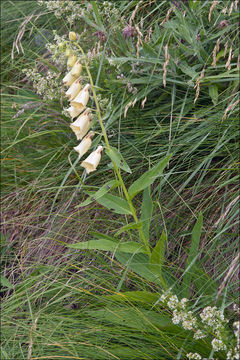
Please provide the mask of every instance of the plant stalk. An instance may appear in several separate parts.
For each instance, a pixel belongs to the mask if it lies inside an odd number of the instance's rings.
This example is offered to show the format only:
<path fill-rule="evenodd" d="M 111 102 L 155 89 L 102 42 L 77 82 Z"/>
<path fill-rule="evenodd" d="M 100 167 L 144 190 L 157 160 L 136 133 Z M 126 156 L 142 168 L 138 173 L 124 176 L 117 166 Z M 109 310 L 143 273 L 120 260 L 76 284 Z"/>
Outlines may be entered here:
<path fill-rule="evenodd" d="M 102 130 L 103 136 L 107 147 L 110 151 L 110 146 L 105 128 L 102 120 L 100 108 L 97 98 L 91 74 L 88 67 L 85 54 L 83 50 L 79 44 L 76 44 L 77 46 L 80 50 L 83 56 L 86 69 L 90 82 L 94 99 L 96 106 L 99 122 Z M 140 222 L 139 221 L 136 212 L 129 195 L 126 187 L 121 176 L 119 169 L 115 162 L 112 159 L 113 166 L 121 185 L 127 202 L 128 202 L 130 208 L 132 213 L 132 215 L 136 223 Z M 149 256 L 151 256 L 151 253 L 148 242 L 144 234 L 142 229 L 139 229 L 139 233 L 140 237 L 141 238 Z"/>

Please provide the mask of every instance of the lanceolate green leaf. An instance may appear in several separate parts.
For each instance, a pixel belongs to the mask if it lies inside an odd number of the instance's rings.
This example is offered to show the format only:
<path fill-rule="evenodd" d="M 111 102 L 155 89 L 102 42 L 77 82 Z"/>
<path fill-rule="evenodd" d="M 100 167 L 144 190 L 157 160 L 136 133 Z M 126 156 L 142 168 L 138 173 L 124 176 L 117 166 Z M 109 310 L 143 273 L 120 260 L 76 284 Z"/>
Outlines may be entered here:
<path fill-rule="evenodd" d="M 106 298 L 118 301 L 134 301 L 142 303 L 147 303 L 154 304 L 159 301 L 160 296 L 158 293 L 154 293 L 146 291 L 127 291 L 129 292 L 124 292 L 117 294 L 111 295 L 107 295 Z"/>
<path fill-rule="evenodd" d="M 191 245 L 188 257 L 186 264 L 186 268 L 183 277 L 183 284 L 184 292 L 183 297 L 188 297 L 189 296 L 190 288 L 192 277 L 193 267 L 197 259 L 200 239 L 202 229 L 203 221 L 203 217 L 201 211 L 192 232 Z"/>
<path fill-rule="evenodd" d="M 11 289 L 13 288 L 13 286 L 9 280 L 5 277 L 1 275 L 0 278 L 0 282 L 1 286 L 5 288 L 5 287 Z"/>
<path fill-rule="evenodd" d="M 150 262 L 150 268 L 153 273 L 159 276 L 159 278 L 164 286 L 166 285 L 162 275 L 162 268 L 164 261 L 164 255 L 165 243 L 167 239 L 167 237 L 164 231 L 163 231 L 159 240 L 153 250 L 151 255 Z"/>
<path fill-rule="evenodd" d="M 160 176 L 167 165 L 172 155 L 173 154 L 171 154 L 167 156 L 155 166 L 151 169 L 146 172 L 130 186 L 128 191 L 131 198 L 132 198 L 138 193 L 154 182 L 156 178 Z"/>
<path fill-rule="evenodd" d="M 95 239 L 99 239 L 100 240 L 105 239 L 116 242 L 119 240 L 116 238 L 103 233 L 96 232 L 90 231 L 90 235 L 92 235 Z"/>
<path fill-rule="evenodd" d="M 127 267 L 148 281 L 153 282 L 161 286 L 161 283 L 158 276 L 157 276 L 151 271 L 149 261 L 149 256 L 145 254 L 141 254 L 131 255 L 122 253 L 118 252 L 120 253 L 116 253 L 116 259 L 125 266 Z"/>
<path fill-rule="evenodd" d="M 83 207 L 87 205 L 96 200 L 96 201 L 101 197 L 111 190 L 115 188 L 120 184 L 119 181 L 115 180 L 111 180 L 102 186 L 98 191 L 94 193 L 82 203 L 76 206 L 76 208 L 81 207 Z"/>
<path fill-rule="evenodd" d="M 142 222 L 137 222 L 139 223 L 130 223 L 120 228 L 115 235 L 116 236 L 117 236 L 126 231 L 130 230 L 139 229 L 141 228 L 143 224 Z"/>
<path fill-rule="evenodd" d="M 105 207 L 110 210 L 116 213 L 121 214 L 132 214 L 129 205 L 125 199 L 109 194 L 105 194 L 105 195 L 96 200 L 97 202 Z"/>
<path fill-rule="evenodd" d="M 130 168 L 119 151 L 114 147 L 110 147 L 110 149 L 106 149 L 106 154 L 110 157 L 113 162 L 115 162 L 118 167 L 125 171 L 129 173 L 133 173 L 132 172 Z"/>
<path fill-rule="evenodd" d="M 146 239 L 149 241 L 150 235 L 149 236 L 149 231 L 152 214 L 153 208 L 153 203 L 150 194 L 150 186 L 145 188 L 143 194 L 143 198 L 141 212 L 141 220 L 143 223 L 143 224 L 142 228 Z"/>
<path fill-rule="evenodd" d="M 209 94 L 212 100 L 214 105 L 217 105 L 218 99 L 218 86 L 216 84 L 212 84 L 210 85 L 209 86 Z"/>
<path fill-rule="evenodd" d="M 89 241 L 72 244 L 68 244 L 67 246 L 71 248 L 78 249 L 85 249 L 109 251 L 114 252 L 119 251 L 127 253 L 146 253 L 146 250 L 143 245 L 140 244 L 135 242 L 129 242 L 119 243 L 106 239 L 102 239 L 100 240 L 89 240 Z"/>
<path fill-rule="evenodd" d="M 90 2 L 92 6 L 93 12 L 94 13 L 97 24 L 101 27 L 104 32 L 105 29 L 100 16 L 96 2 L 97 1 L 92 1 Z"/>
<path fill-rule="evenodd" d="M 89 316 L 94 317 L 98 321 L 104 322 L 108 321 L 113 324 L 123 325 L 124 327 L 135 328 L 145 332 L 150 328 L 153 332 L 153 328 L 156 331 L 153 326 L 153 323 L 159 329 L 174 332 L 174 335 L 179 334 L 184 335 L 184 329 L 183 332 L 179 326 L 173 324 L 171 318 L 162 313 L 154 311 L 139 308 L 125 307 L 122 305 L 120 308 L 119 305 L 115 307 L 113 306 L 108 306 L 104 309 L 92 310 L 88 311 Z"/>

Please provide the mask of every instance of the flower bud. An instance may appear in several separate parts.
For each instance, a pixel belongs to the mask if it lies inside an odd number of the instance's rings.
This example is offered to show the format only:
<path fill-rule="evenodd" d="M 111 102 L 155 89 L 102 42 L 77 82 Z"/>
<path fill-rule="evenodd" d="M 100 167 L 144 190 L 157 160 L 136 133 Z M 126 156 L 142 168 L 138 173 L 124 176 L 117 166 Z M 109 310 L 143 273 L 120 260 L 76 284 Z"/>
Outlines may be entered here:
<path fill-rule="evenodd" d="M 73 106 L 71 106 L 67 109 L 65 110 L 68 112 L 72 119 L 76 117 L 80 114 L 82 110 L 77 108 Z"/>
<path fill-rule="evenodd" d="M 67 48 L 65 53 L 68 58 L 71 54 L 71 49 L 69 48 Z"/>
<path fill-rule="evenodd" d="M 80 91 L 81 89 L 81 84 L 79 79 L 77 80 L 75 80 L 70 87 L 65 93 L 66 96 L 69 100 L 70 101 L 75 98 Z"/>
<path fill-rule="evenodd" d="M 79 159 L 90 149 L 92 141 L 90 137 L 94 135 L 94 131 L 93 133 L 92 131 L 87 134 L 78 146 L 74 147 L 74 151 L 75 149 L 79 154 Z"/>
<path fill-rule="evenodd" d="M 83 114 L 80 115 L 70 126 L 71 128 L 74 132 L 77 138 L 77 140 L 82 139 L 88 131 L 90 127 L 91 120 L 90 109 L 86 109 Z"/>
<path fill-rule="evenodd" d="M 77 61 L 72 68 L 71 73 L 72 75 L 77 77 L 81 74 L 82 68 L 82 66 L 80 62 L 78 61 Z"/>
<path fill-rule="evenodd" d="M 69 32 L 69 37 L 70 41 L 75 41 L 77 37 L 76 33 L 74 32 Z"/>
<path fill-rule="evenodd" d="M 81 166 L 85 168 L 87 173 L 89 173 L 95 171 L 100 161 L 101 157 L 101 152 L 103 148 L 102 146 L 98 146 L 98 148 L 89 155 L 81 164 Z"/>
<path fill-rule="evenodd" d="M 88 83 L 78 94 L 71 102 L 70 105 L 78 108 L 84 110 L 88 102 L 89 98 L 89 90 L 90 86 Z"/>
<path fill-rule="evenodd" d="M 63 50 L 64 46 L 64 42 L 60 42 L 58 45 L 59 49 L 62 50 Z"/>
<path fill-rule="evenodd" d="M 67 66 L 72 67 L 73 67 L 77 60 L 77 58 L 75 54 L 74 54 L 70 56 L 69 57 L 67 62 Z"/>

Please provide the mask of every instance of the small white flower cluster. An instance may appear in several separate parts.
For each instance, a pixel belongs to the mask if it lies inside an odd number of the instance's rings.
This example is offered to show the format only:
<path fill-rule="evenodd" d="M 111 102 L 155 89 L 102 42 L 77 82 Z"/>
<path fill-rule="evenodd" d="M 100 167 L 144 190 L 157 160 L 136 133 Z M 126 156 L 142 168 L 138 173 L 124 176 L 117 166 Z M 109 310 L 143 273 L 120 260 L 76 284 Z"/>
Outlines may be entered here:
<path fill-rule="evenodd" d="M 176 295 L 167 294 L 163 294 L 160 299 L 160 301 L 165 302 L 169 309 L 173 311 L 173 316 L 172 321 L 175 325 L 176 324 L 182 323 L 183 328 L 186 330 L 194 330 L 196 325 L 196 318 L 194 318 L 192 312 L 186 310 L 186 304 L 188 301 L 188 299 L 184 298 L 180 301 L 178 299 Z"/>
<path fill-rule="evenodd" d="M 214 351 L 226 350 L 227 348 L 225 344 L 224 344 L 222 340 L 214 338 L 211 343 L 212 347 Z"/>
<path fill-rule="evenodd" d="M 114 2 L 112 1 L 103 1 L 101 5 L 101 12 L 104 17 L 104 14 L 107 18 L 107 20 L 111 20 L 112 26 L 113 24 L 113 29 L 116 28 L 117 24 L 116 20 L 119 20 L 120 18 L 120 13 L 118 9 L 117 7 L 116 9 Z"/>
<path fill-rule="evenodd" d="M 212 307 L 208 306 L 209 307 L 204 308 L 200 315 L 201 320 L 205 327 L 209 327 L 209 330 L 213 332 L 215 334 L 215 338 L 211 342 L 213 350 L 216 351 L 225 350 L 227 349 L 226 344 L 225 345 L 223 338 L 224 340 L 225 325 L 227 322 L 222 311 L 221 310 L 217 310 L 216 306 Z"/>
<path fill-rule="evenodd" d="M 229 350 L 227 354 L 227 360 L 229 360 L 240 359 L 240 322 L 239 320 L 233 323 L 234 333 L 234 334 L 236 338 L 236 346 L 232 349 Z"/>
<path fill-rule="evenodd" d="M 198 340 L 199 339 L 206 337 L 206 333 L 205 335 L 199 328 L 194 334 L 194 339 Z"/>
<path fill-rule="evenodd" d="M 239 344 L 240 340 L 240 321 L 237 321 L 233 323 L 234 330 L 234 334 L 237 339 L 237 343 Z"/>
<path fill-rule="evenodd" d="M 58 81 L 60 74 L 58 74 L 54 71 L 52 70 L 48 70 L 47 74 L 43 76 L 43 75 L 39 73 L 37 69 L 33 68 L 34 69 L 24 69 L 22 70 L 29 79 L 33 82 L 33 86 L 37 93 L 38 94 L 42 96 L 44 100 L 50 100 L 57 99 L 60 97 L 61 93 L 61 88 L 59 85 L 59 81 Z"/>
<path fill-rule="evenodd" d="M 181 322 L 182 322 L 182 327 L 186 330 L 194 330 L 194 327 L 196 323 L 196 319 L 192 316 L 192 312 L 190 311 L 186 312 L 184 311 L 174 310 L 173 313 L 172 323 L 177 324 Z"/>
<path fill-rule="evenodd" d="M 54 11 L 54 15 L 58 18 L 64 17 L 64 18 L 69 24 L 73 24 L 76 20 L 80 19 L 84 14 L 84 4 L 79 4 L 78 2 L 69 0 L 47 0 L 49 1 L 43 0 L 38 0 L 38 5 L 42 6 L 42 4 L 46 6 L 48 10 L 53 11 Z"/>
<path fill-rule="evenodd" d="M 56 33 L 56 30 L 53 31 L 54 36 L 54 40 L 53 38 L 54 43 L 47 43 L 46 46 L 47 50 L 50 52 L 53 61 L 61 65 L 62 65 L 65 63 L 65 59 L 66 57 L 63 51 L 64 50 L 64 46 L 66 39 L 66 35 L 60 36 Z"/>
<path fill-rule="evenodd" d="M 236 360 L 234 359 L 239 360 L 240 358 L 240 347 L 238 346 L 237 345 L 234 349 L 230 349 L 227 353 L 227 360 Z"/>
<path fill-rule="evenodd" d="M 177 295 L 172 295 L 170 291 L 161 294 L 160 301 L 172 311 L 172 322 L 175 324 L 182 324 L 182 327 L 186 330 L 190 330 L 194 331 L 194 339 L 198 340 L 214 333 L 214 337 L 211 343 L 213 351 L 223 351 L 227 352 L 227 360 L 240 359 L 239 354 L 240 346 L 239 342 L 240 334 L 240 321 L 235 322 L 233 325 L 236 341 L 229 346 L 226 344 L 228 337 L 226 326 L 228 322 L 224 316 L 223 311 L 219 310 L 215 307 L 208 306 L 201 311 L 200 316 L 200 321 L 197 322 L 197 318 L 193 316 L 192 311 L 187 311 L 186 306 L 188 299 L 184 298 L 179 302 Z M 187 355 L 188 359 L 201 359 L 201 356 L 197 353 L 189 353 Z"/>
<path fill-rule="evenodd" d="M 202 359 L 200 355 L 197 353 L 189 353 L 186 355 L 188 358 L 189 359 L 201 360 Z"/>
<path fill-rule="evenodd" d="M 222 326 L 223 323 L 225 319 L 224 320 L 224 315 L 222 311 L 218 310 L 217 310 L 216 306 L 212 307 L 208 306 L 209 307 L 204 308 L 201 314 L 200 315 L 201 318 L 203 323 L 207 324 L 209 326 L 214 327 L 214 329 L 217 329 Z"/>

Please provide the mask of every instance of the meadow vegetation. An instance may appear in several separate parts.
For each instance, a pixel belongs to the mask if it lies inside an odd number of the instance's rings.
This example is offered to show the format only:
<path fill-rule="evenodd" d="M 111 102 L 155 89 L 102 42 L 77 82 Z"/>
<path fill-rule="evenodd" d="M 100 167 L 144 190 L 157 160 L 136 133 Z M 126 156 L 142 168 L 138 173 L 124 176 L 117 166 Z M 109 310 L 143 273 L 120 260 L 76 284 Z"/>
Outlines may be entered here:
<path fill-rule="evenodd" d="M 239 177 L 239 0 L 175 0 L 85 1 L 5 0 L 1 2 L 2 20 L 1 57 L 1 134 L 2 149 L 1 168 L 1 266 L 2 329 L 1 358 L 7 359 L 238 359 L 239 353 Z M 86 133 L 74 131 L 68 109 L 74 99 L 65 97 L 67 88 L 62 81 L 78 60 L 81 65 L 81 86 L 90 92 L 86 106 L 92 111 L 90 129 L 94 134 L 89 141 L 92 149 L 80 159 L 75 147 Z M 100 149 L 95 171 L 91 171 L 82 163 L 95 149 Z"/>

